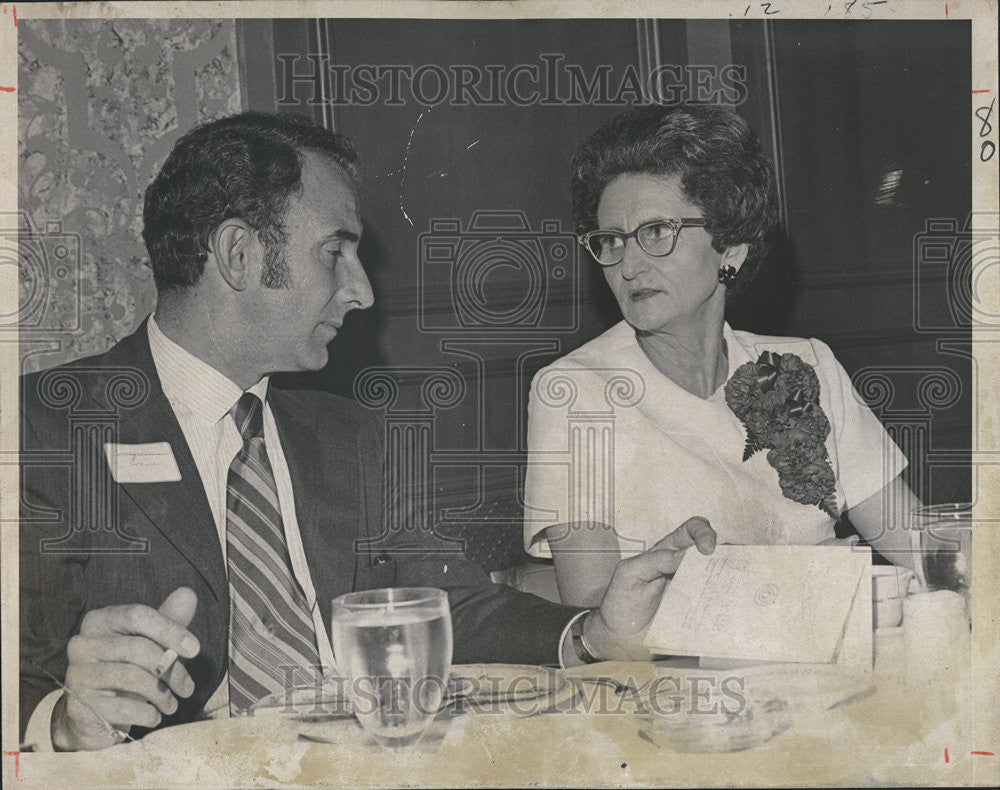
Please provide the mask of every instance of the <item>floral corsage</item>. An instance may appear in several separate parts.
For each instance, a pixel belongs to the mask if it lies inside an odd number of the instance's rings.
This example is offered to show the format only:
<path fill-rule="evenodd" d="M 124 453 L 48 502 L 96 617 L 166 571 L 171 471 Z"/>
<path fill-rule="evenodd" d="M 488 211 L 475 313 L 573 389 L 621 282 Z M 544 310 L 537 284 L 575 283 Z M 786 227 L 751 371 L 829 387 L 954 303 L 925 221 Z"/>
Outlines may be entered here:
<path fill-rule="evenodd" d="M 780 487 L 784 496 L 798 503 L 817 506 L 833 518 L 838 519 L 835 491 L 835 478 L 825 444 L 831 426 L 819 403 L 820 384 L 813 367 L 794 354 L 764 351 L 756 363 L 748 362 L 738 368 L 725 386 L 726 403 L 746 428 L 747 438 L 743 456 L 744 462 L 761 450 L 767 449 L 767 461 L 778 471 Z"/>

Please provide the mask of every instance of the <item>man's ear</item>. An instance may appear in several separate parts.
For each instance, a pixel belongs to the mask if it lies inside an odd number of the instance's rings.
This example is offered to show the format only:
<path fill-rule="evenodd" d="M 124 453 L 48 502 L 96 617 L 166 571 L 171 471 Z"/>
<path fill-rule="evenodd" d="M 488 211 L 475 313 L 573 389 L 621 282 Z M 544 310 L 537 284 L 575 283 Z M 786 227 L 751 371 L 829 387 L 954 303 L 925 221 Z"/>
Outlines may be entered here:
<path fill-rule="evenodd" d="M 741 243 L 727 248 L 722 254 L 722 266 L 731 266 L 738 271 L 744 263 L 749 251 L 749 245 L 745 243 Z"/>
<path fill-rule="evenodd" d="M 252 229 L 242 219 L 232 218 L 222 221 L 211 237 L 211 246 L 209 262 L 215 264 L 221 276 L 230 287 L 239 291 L 245 290 L 251 283 L 260 264 L 253 259 L 260 254 L 260 246 Z"/>

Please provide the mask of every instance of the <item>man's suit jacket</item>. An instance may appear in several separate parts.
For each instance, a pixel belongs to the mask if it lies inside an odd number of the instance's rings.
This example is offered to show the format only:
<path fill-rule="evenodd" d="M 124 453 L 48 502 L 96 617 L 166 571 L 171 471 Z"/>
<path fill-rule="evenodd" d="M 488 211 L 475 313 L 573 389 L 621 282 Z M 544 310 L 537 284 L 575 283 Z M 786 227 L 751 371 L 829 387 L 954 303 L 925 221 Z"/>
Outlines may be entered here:
<path fill-rule="evenodd" d="M 144 326 L 105 353 L 22 378 L 20 574 L 21 733 L 36 705 L 65 678 L 67 643 L 88 611 L 112 605 L 141 603 L 156 608 L 179 585 L 191 586 L 199 598 L 190 629 L 201 640 L 201 654 L 185 663 L 197 689 L 161 726 L 194 720 L 225 676 L 228 651 L 229 591 L 220 540 L 197 469 L 173 411 L 161 390 Z M 349 591 L 390 586 L 433 586 L 447 589 L 452 608 L 456 662 L 555 663 L 559 633 L 576 610 L 489 583 L 487 575 L 459 555 L 413 554 L 425 541 L 418 534 L 383 531 L 382 430 L 379 418 L 351 401 L 325 393 L 281 390 L 271 385 L 268 396 L 292 480 L 298 524 L 324 621 L 328 623 L 332 598 Z M 106 441 L 128 445 L 162 443 L 170 446 L 182 478 L 178 482 L 115 483 L 103 450 Z"/>

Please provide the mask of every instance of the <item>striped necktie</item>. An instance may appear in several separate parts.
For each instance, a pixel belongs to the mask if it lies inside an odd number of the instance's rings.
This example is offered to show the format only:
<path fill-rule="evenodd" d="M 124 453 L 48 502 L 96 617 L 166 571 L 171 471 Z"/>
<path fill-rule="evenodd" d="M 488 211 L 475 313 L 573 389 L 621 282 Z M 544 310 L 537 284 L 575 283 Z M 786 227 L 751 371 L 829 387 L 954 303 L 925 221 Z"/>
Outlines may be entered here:
<path fill-rule="evenodd" d="M 244 445 L 230 465 L 227 482 L 227 559 L 230 593 L 229 667 L 230 711 L 232 715 L 246 714 L 257 700 L 271 693 L 286 693 L 290 685 L 315 682 L 320 665 L 313 620 L 304 595 L 293 575 L 282 522 L 275 481 L 264 443 L 261 400 L 246 391 L 231 411 Z"/>

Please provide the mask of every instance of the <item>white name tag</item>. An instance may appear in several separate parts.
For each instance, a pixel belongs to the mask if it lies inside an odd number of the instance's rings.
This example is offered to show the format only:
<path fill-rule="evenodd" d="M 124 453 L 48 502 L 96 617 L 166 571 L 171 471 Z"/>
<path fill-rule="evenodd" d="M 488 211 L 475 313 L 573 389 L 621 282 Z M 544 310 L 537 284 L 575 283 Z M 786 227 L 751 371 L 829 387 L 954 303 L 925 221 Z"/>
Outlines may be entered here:
<path fill-rule="evenodd" d="M 169 443 L 165 442 L 142 444 L 119 444 L 110 442 L 103 445 L 108 464 L 116 483 L 138 483 L 175 482 L 181 480 L 181 475 Z"/>

